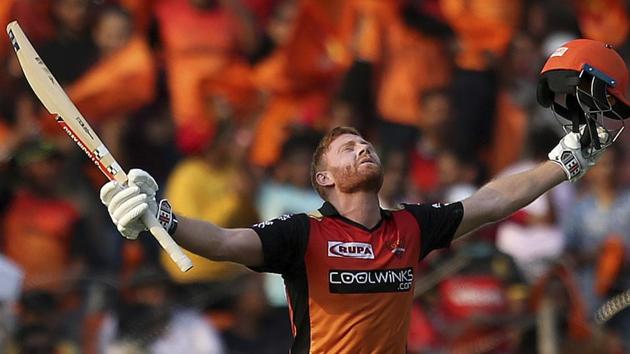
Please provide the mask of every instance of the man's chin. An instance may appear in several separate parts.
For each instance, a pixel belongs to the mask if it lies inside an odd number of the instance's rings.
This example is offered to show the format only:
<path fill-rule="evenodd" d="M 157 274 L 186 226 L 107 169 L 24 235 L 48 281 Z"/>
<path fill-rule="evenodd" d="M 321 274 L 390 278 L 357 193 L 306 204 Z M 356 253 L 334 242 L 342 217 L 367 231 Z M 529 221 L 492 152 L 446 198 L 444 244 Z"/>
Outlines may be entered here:
<path fill-rule="evenodd" d="M 345 183 L 339 183 L 340 190 L 345 193 L 366 192 L 371 192 L 378 193 L 383 183 L 383 175 L 379 165 L 366 164 L 366 166 L 360 167 L 357 171 L 357 175 L 342 182 Z"/>

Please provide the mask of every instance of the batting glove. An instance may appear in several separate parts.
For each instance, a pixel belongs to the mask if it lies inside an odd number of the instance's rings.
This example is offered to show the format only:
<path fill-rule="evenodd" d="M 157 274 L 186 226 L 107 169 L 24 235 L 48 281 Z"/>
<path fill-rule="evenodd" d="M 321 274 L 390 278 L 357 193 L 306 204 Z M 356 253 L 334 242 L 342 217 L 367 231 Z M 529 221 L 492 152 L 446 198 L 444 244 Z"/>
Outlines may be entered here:
<path fill-rule="evenodd" d="M 100 191 L 100 197 L 103 204 L 107 206 L 111 218 L 120 233 L 128 239 L 136 239 L 141 232 L 147 229 L 142 220 L 142 217 L 146 211 L 157 216 L 160 221 L 167 231 L 173 233 L 176 225 L 176 220 L 172 212 L 170 205 L 167 200 L 161 200 L 159 209 L 155 196 L 158 189 L 158 186 L 153 177 L 143 170 L 137 169 L 131 169 L 128 174 L 128 186 L 124 186 L 115 181 L 110 181 L 103 186 Z"/>
<path fill-rule="evenodd" d="M 590 144 L 583 148 L 580 142 L 580 138 L 584 131 L 584 127 L 582 127 L 581 133 L 570 132 L 562 138 L 557 146 L 548 154 L 548 158 L 552 161 L 560 165 L 566 174 L 569 181 L 574 182 L 578 180 L 598 161 L 606 147 L 608 146 L 609 134 L 605 129 L 598 127 L 598 135 L 603 148 L 597 149 Z"/>

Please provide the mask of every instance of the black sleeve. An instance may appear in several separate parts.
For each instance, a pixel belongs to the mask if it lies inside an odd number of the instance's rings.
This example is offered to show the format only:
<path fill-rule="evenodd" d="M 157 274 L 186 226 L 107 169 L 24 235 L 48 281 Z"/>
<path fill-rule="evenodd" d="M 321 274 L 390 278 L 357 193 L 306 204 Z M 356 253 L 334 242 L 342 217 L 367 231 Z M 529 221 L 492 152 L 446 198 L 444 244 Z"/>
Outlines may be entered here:
<path fill-rule="evenodd" d="M 283 274 L 288 274 L 296 270 L 303 268 L 304 257 L 308 240 L 309 228 L 309 217 L 305 214 L 296 214 L 294 215 L 284 215 L 278 218 L 256 224 L 251 227 L 258 235 L 262 243 L 264 262 L 263 266 L 255 267 L 249 267 L 253 270 L 259 272 L 269 272 Z"/>
<path fill-rule="evenodd" d="M 455 233 L 463 217 L 463 206 L 461 202 L 449 204 L 435 204 L 431 205 L 425 204 L 403 204 L 404 209 L 410 212 L 415 218 L 419 225 L 421 241 L 421 248 L 420 259 L 422 259 L 432 250 L 449 247 Z"/>

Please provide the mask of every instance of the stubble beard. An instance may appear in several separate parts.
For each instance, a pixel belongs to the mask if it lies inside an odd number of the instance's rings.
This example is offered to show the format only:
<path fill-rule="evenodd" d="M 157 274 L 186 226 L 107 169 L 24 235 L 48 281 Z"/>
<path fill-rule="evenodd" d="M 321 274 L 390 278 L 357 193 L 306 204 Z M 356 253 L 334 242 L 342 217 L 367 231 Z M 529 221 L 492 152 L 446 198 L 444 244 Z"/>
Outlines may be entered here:
<path fill-rule="evenodd" d="M 335 177 L 336 185 L 340 192 L 345 193 L 368 192 L 373 192 L 377 193 L 381 188 L 383 183 L 383 171 L 381 167 L 374 164 L 370 164 L 359 169 L 358 166 L 349 166 L 345 168 L 336 169 L 332 169 L 333 174 Z"/>

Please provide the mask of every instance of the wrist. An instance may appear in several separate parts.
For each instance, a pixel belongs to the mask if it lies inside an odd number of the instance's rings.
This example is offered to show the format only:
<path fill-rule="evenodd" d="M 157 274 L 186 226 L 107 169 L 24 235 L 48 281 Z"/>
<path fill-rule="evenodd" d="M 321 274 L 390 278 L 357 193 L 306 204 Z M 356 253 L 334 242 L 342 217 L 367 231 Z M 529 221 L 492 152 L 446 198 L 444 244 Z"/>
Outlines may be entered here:
<path fill-rule="evenodd" d="M 549 160 L 544 163 L 548 166 L 549 172 L 551 174 L 557 179 L 558 183 L 565 181 L 571 181 L 571 175 L 570 173 L 561 162 L 553 160 Z"/>
<path fill-rule="evenodd" d="M 175 214 L 174 214 L 171 206 L 167 199 L 162 199 L 159 203 L 156 218 L 168 233 L 172 236 L 176 232 L 178 224 L 178 220 Z"/>

